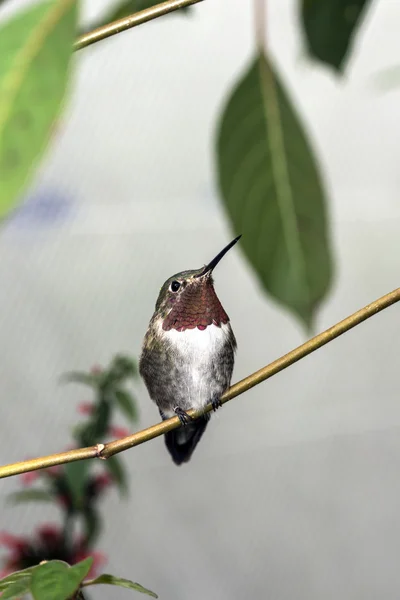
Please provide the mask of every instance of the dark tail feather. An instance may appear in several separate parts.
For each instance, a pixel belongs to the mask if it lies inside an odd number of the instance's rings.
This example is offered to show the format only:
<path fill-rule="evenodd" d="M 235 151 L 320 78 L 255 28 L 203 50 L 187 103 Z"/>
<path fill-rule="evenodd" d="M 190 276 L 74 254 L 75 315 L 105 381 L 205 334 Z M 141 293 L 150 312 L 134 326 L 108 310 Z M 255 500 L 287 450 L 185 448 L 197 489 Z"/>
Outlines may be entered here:
<path fill-rule="evenodd" d="M 178 429 L 173 430 L 165 434 L 165 441 L 167 448 L 170 453 L 175 464 L 180 465 L 185 462 L 189 461 L 193 452 L 201 438 L 206 428 L 210 416 L 207 414 L 184 426 L 182 426 Z"/>

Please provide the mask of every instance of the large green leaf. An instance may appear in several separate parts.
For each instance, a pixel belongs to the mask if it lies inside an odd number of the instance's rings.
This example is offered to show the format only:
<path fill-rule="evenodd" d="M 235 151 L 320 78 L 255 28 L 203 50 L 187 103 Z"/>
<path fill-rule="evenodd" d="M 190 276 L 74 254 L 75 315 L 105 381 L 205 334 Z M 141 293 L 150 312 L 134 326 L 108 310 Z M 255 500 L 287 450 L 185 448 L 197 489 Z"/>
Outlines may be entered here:
<path fill-rule="evenodd" d="M 145 588 L 139 584 L 126 579 L 120 578 L 107 574 L 103 574 L 95 579 L 86 581 L 83 583 L 83 587 L 88 586 L 103 584 L 105 584 L 124 587 L 138 591 L 138 592 L 146 594 L 154 598 L 158 598 L 157 594 L 146 588 Z"/>
<path fill-rule="evenodd" d="M 306 38 L 307 49 L 311 56 L 334 67 L 337 71 L 342 71 L 351 48 L 354 36 L 363 19 L 371 0 L 302 0 L 301 18 Z"/>
<path fill-rule="evenodd" d="M 29 576 L 21 577 L 11 583 L 6 587 L 1 595 L 1 599 L 4 600 L 20 599 L 29 591 L 31 578 L 29 574 Z"/>
<path fill-rule="evenodd" d="M 276 299 L 298 316 L 307 327 L 311 326 L 315 310 L 327 292 L 330 283 L 332 272 L 324 194 L 315 160 L 301 123 L 282 85 L 263 56 L 258 56 L 235 88 L 222 114 L 217 141 L 218 177 L 224 203 L 235 232 L 242 233 L 241 246 L 266 290 Z"/>
<path fill-rule="evenodd" d="M 37 567 L 37 565 L 23 570 L 17 571 L 14 572 L 5 577 L 0 580 L 0 592 L 6 589 L 12 584 L 19 580 L 24 579 L 29 579 L 30 581 L 31 574 Z"/>
<path fill-rule="evenodd" d="M 93 563 L 93 558 L 90 557 L 71 567 L 60 561 L 50 561 L 40 565 L 32 572 L 31 587 L 31 592 L 34 600 L 68 600 L 79 587 L 83 580 L 87 575 Z"/>
<path fill-rule="evenodd" d="M 0 219 L 15 207 L 23 189 L 26 185 L 47 145 L 54 121 L 59 115 L 67 84 L 68 70 L 76 28 L 77 9 L 75 0 L 54 0 L 50 2 L 42 2 L 25 10 L 4 24 L 0 30 Z"/>

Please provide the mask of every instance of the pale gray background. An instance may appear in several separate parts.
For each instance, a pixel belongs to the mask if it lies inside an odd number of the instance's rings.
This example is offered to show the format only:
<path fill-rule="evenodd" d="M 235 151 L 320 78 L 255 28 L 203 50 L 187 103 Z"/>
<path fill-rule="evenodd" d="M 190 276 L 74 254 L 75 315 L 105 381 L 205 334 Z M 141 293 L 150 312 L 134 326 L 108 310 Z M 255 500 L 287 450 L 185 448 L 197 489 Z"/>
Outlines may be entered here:
<path fill-rule="evenodd" d="M 2 463 L 60 450 L 68 441 L 68 428 L 76 419 L 76 404 L 88 396 L 78 387 L 62 388 L 56 383 L 61 372 L 107 362 L 119 350 L 137 355 L 161 283 L 173 272 L 202 265 L 232 237 L 217 198 L 213 158 L 213 135 L 217 113 L 228 90 L 251 56 L 253 43 L 251 3 L 240 0 L 206 0 L 187 17 L 173 16 L 128 32 L 75 56 L 76 74 L 69 105 L 56 140 L 31 191 L 33 204 L 37 195 L 63 196 L 73 205 L 53 221 L 27 208 L 0 233 L 1 388 L 0 441 Z M 133 490 L 125 503 L 113 492 L 103 504 L 108 524 L 99 545 L 109 556 L 108 571 L 133 578 L 157 591 L 163 600 L 269 598 L 275 600 L 398 599 L 400 591 L 400 488 L 399 307 L 394 307 L 226 406 L 216 417 L 188 467 L 175 468 L 159 439 L 124 454 Z M 399 259 L 400 194 L 399 159 L 400 88 L 384 94 L 375 87 L 375 74 L 400 61 L 400 3 L 396 0 L 374 1 L 344 80 L 306 60 L 298 27 L 295 0 L 269 0 L 269 35 L 272 54 L 309 128 L 326 174 L 337 264 L 335 286 L 316 323 L 319 331 L 400 284 Z M 237 247 L 216 271 L 216 289 L 231 318 L 239 345 L 234 380 L 240 379 L 306 339 L 297 322 L 263 295 Z M 46 507 L 3 508 L 0 527 L 27 533 L 39 521 L 55 519 L 57 514 Z M 157 413 L 142 384 L 138 388 L 142 427 L 157 421 Z M 94 0 L 85 2 L 85 19 L 92 20 L 108 3 Z M 132 592 L 103 589 L 95 598 L 131 598 Z M 18 485 L 14 479 L 1 483 L 1 497 Z"/>

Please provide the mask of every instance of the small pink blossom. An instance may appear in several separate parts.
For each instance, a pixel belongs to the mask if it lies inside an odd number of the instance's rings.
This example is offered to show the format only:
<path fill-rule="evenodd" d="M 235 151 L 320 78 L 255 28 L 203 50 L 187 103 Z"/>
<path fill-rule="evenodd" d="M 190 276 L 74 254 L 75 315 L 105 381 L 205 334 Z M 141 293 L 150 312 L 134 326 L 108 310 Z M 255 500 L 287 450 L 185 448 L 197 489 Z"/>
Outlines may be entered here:
<path fill-rule="evenodd" d="M 130 435 L 130 431 L 126 428 L 124 427 L 114 426 L 110 426 L 108 432 L 110 435 L 116 438 L 122 438 L 126 437 Z"/>
<path fill-rule="evenodd" d="M 29 486 L 35 481 L 39 478 L 40 475 L 38 471 L 32 471 L 21 474 L 20 478 L 23 485 L 25 486 Z"/>
<path fill-rule="evenodd" d="M 78 412 L 79 413 L 86 416 L 86 415 L 90 415 L 93 413 L 94 409 L 94 404 L 91 402 L 83 402 L 79 404 L 77 408 Z"/>
<path fill-rule="evenodd" d="M 29 541 L 24 537 L 20 536 L 16 536 L 7 532 L 3 531 L 4 532 L 0 532 L 0 544 L 8 548 L 14 552 L 22 552 L 29 545 Z"/>
<path fill-rule="evenodd" d="M 54 465 L 54 466 L 46 468 L 44 471 L 44 473 L 52 477 L 56 477 L 60 476 L 63 468 L 61 465 Z"/>

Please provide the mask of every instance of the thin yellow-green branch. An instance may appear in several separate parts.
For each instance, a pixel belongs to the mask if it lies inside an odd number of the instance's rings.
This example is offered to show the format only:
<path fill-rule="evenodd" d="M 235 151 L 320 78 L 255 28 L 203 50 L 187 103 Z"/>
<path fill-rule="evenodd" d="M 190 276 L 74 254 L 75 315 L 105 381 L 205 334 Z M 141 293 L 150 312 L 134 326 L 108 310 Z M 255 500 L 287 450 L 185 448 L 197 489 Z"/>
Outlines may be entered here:
<path fill-rule="evenodd" d="M 168 0 L 164 2 L 153 6 L 133 14 L 97 28 L 80 36 L 74 44 L 74 50 L 76 51 L 112 36 L 149 21 L 177 10 L 195 4 L 203 0 Z"/>
<path fill-rule="evenodd" d="M 285 355 L 233 385 L 221 398 L 221 402 L 225 403 L 283 370 L 366 320 L 400 300 L 400 287 L 356 312 Z M 12 464 L 0 467 L 0 478 L 3 478 L 56 465 L 92 458 L 106 459 L 118 453 L 148 441 L 180 426 L 179 417 L 174 417 L 129 436 L 106 444 L 100 443 L 96 446 L 78 449 Z M 188 411 L 192 417 L 197 417 L 201 413 L 194 411 Z M 212 408 L 211 403 L 205 408 L 209 412 Z"/>

